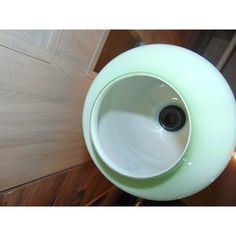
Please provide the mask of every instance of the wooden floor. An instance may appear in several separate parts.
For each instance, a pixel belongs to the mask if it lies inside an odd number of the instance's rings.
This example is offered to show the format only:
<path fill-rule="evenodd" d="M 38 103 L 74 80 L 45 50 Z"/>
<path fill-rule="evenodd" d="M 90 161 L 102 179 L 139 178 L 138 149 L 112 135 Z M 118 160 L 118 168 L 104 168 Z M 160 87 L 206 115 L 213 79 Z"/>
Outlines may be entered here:
<path fill-rule="evenodd" d="M 100 172 L 91 161 L 90 162 L 77 166 L 37 180 L 0 193 L 0 206 L 98 206 L 109 206 L 116 205 L 121 193 L 121 191 L 109 182 Z"/>

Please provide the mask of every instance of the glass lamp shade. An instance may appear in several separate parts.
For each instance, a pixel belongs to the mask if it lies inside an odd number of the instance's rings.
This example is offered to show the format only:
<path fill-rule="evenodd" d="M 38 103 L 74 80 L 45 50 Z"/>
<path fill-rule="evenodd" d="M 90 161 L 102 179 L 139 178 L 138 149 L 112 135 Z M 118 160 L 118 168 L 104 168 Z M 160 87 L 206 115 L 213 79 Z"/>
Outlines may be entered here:
<path fill-rule="evenodd" d="M 223 76 L 214 66 L 205 59 L 197 54 L 184 48 L 171 45 L 159 44 L 142 46 L 128 51 L 115 58 L 103 68 L 94 81 L 89 90 L 85 101 L 83 113 L 83 130 L 86 144 L 93 161 L 103 174 L 114 184 L 123 190 L 133 195 L 150 200 L 171 200 L 180 199 L 191 195 L 205 188 L 219 176 L 227 165 L 230 159 L 236 143 L 236 109 L 234 96 Z"/>

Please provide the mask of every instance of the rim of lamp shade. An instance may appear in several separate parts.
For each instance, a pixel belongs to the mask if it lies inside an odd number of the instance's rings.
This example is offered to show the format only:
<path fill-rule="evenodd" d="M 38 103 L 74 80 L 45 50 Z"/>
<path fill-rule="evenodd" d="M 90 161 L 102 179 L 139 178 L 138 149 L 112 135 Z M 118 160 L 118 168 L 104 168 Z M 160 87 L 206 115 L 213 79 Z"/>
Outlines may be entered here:
<path fill-rule="evenodd" d="M 223 76 L 211 63 L 199 55 L 187 49 L 176 46 L 164 44 L 158 44 L 156 45 L 147 45 L 129 50 L 115 58 L 105 66 L 95 79 L 89 90 L 84 104 L 83 117 L 83 129 L 86 145 L 91 156 L 94 162 L 101 172 L 114 184 L 123 190 L 133 195 L 143 198 L 153 200 L 171 200 L 180 199 L 191 195 L 205 188 L 217 178 L 222 172 L 230 160 L 232 151 L 235 147 L 236 135 L 236 109 L 234 96 Z M 93 144 L 90 132 L 90 118 L 93 106 L 98 95 L 106 85 L 117 78 L 130 73 L 142 73 L 152 75 L 162 79 L 176 89 L 182 96 L 188 108 L 189 114 L 191 118 L 191 138 L 181 163 L 166 173 L 157 177 L 142 179 L 136 179 L 119 174 L 104 163 L 98 154 Z"/>
<path fill-rule="evenodd" d="M 183 98 L 179 92 L 172 86 L 167 82 L 166 82 L 161 78 L 150 74 L 138 73 L 130 73 L 117 78 L 116 78 L 105 86 L 99 93 L 94 102 L 90 118 L 90 135 L 94 146 L 98 154 L 105 163 L 107 165 L 113 170 L 117 172 L 122 175 L 133 178 L 150 178 L 159 176 L 164 174 L 172 170 L 175 166 L 179 164 L 184 156 L 189 144 L 191 135 L 191 118 L 189 113 L 188 108 Z M 174 161 L 163 170 L 158 172 L 156 170 L 154 174 L 150 174 L 142 175 L 134 174 L 123 169 L 115 163 L 110 160 L 109 155 L 105 151 L 102 146 L 99 140 L 97 124 L 99 110 L 98 109 L 107 93 L 109 93 L 109 89 L 111 89 L 117 84 L 125 80 L 129 80 L 130 78 L 139 77 L 139 76 L 146 77 L 146 79 L 150 78 L 158 81 L 163 83 L 171 88 L 179 97 L 185 109 L 186 114 L 188 122 L 187 133 L 187 140 L 181 153 Z M 136 79 L 131 79 L 134 80 Z"/>

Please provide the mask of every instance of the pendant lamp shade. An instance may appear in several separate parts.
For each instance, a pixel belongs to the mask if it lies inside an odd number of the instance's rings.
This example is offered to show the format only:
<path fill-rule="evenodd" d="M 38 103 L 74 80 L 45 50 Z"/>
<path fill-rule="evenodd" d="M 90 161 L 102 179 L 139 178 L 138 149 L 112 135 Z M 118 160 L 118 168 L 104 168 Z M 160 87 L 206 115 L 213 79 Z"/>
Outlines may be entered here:
<path fill-rule="evenodd" d="M 222 172 L 229 162 L 236 143 L 236 107 L 234 95 L 221 73 L 209 62 L 199 55 L 187 49 L 173 45 L 157 44 L 138 47 L 121 54 L 108 63 L 97 76 L 90 88 L 85 101 L 83 113 L 83 129 L 86 145 L 93 161 L 106 178 L 123 190 L 135 196 L 151 200 L 171 200 L 180 199 L 191 195 L 203 189 L 213 182 Z"/>

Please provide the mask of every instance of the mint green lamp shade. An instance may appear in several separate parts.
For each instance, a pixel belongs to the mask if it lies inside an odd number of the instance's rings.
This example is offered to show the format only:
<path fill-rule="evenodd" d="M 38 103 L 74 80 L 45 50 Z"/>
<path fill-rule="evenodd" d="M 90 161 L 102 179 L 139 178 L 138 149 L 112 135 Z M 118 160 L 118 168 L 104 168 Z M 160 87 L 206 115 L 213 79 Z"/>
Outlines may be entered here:
<path fill-rule="evenodd" d="M 180 199 L 191 195 L 203 189 L 213 182 L 222 172 L 229 162 L 236 143 L 236 107 L 234 95 L 221 73 L 210 63 L 206 59 L 191 51 L 184 48 L 171 45 L 159 44 L 142 46 L 123 53 L 107 64 L 97 76 L 90 88 L 85 101 L 83 113 L 83 131 L 86 144 L 93 161 L 106 178 L 121 189 L 131 194 L 145 199 L 162 201 Z"/>

